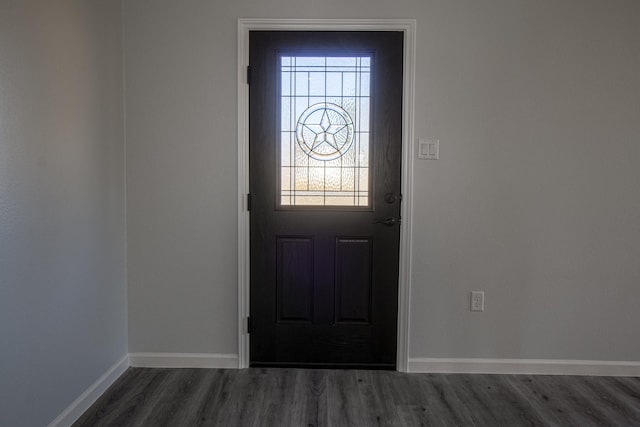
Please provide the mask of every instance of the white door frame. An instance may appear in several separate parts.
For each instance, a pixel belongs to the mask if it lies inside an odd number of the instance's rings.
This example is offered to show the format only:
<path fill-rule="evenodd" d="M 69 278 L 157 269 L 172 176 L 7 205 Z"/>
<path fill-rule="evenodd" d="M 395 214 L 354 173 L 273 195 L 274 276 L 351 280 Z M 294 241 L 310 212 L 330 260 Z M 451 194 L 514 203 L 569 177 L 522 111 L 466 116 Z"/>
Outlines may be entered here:
<path fill-rule="evenodd" d="M 404 35 L 404 59 L 402 129 L 402 192 L 399 267 L 397 345 L 397 370 L 403 372 L 408 372 L 409 322 L 412 247 L 411 243 L 413 182 L 415 56 L 415 43 L 416 21 L 412 19 L 238 19 L 238 209 L 238 368 L 245 368 L 249 367 L 249 335 L 247 331 L 247 319 L 250 313 L 249 297 L 250 289 L 250 253 L 249 214 L 246 201 L 249 190 L 249 87 L 246 82 L 246 71 L 249 64 L 249 32 L 261 30 L 268 31 L 402 31 Z"/>

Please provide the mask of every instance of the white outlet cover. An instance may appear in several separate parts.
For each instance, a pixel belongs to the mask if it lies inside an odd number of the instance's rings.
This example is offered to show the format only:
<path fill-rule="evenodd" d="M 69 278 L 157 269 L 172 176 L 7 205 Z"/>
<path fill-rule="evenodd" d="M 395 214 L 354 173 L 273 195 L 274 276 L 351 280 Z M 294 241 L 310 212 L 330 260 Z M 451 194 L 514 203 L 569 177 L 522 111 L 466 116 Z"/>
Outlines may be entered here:
<path fill-rule="evenodd" d="M 480 312 L 484 311 L 484 291 L 473 291 L 471 292 L 471 296 L 470 307 L 471 311 L 480 311 Z"/>

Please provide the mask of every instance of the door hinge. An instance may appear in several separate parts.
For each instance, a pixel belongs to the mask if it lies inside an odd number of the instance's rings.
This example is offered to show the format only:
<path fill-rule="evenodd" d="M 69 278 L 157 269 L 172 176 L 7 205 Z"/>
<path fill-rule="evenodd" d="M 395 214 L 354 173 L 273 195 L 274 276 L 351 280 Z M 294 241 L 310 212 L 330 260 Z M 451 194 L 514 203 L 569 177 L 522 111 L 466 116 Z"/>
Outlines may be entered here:
<path fill-rule="evenodd" d="M 247 84 L 251 84 L 252 67 L 251 66 L 247 66 L 246 76 L 247 80 Z"/>
<path fill-rule="evenodd" d="M 251 334 L 252 330 L 252 328 L 251 317 L 247 317 L 247 334 Z"/>
<path fill-rule="evenodd" d="M 247 211 L 251 211 L 252 205 L 252 196 L 249 192 L 247 195 Z"/>

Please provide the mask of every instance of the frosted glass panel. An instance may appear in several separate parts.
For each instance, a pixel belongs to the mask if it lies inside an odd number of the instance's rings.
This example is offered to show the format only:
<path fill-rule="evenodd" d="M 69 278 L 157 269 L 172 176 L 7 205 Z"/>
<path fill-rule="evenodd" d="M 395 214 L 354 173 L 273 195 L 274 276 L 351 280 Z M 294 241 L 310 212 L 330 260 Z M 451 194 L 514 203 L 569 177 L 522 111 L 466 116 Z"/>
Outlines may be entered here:
<path fill-rule="evenodd" d="M 281 61 L 281 87 L 280 192 L 280 205 L 288 206 L 369 206 L 369 167 L 370 65 L 371 61 L 369 56 L 332 57 L 282 56 Z"/>

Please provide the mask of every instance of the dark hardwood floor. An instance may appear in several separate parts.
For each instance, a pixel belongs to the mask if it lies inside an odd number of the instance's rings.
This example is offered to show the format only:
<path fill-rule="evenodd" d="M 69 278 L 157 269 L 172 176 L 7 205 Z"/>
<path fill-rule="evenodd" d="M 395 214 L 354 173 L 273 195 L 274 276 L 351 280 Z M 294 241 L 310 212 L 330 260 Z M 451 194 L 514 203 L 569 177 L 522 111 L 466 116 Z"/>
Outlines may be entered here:
<path fill-rule="evenodd" d="M 640 378 L 560 376 L 407 374 L 387 371 L 286 369 L 268 368 L 238 370 L 206 369 L 152 369 L 130 368 L 73 426 L 392 426 L 640 426 Z"/>

